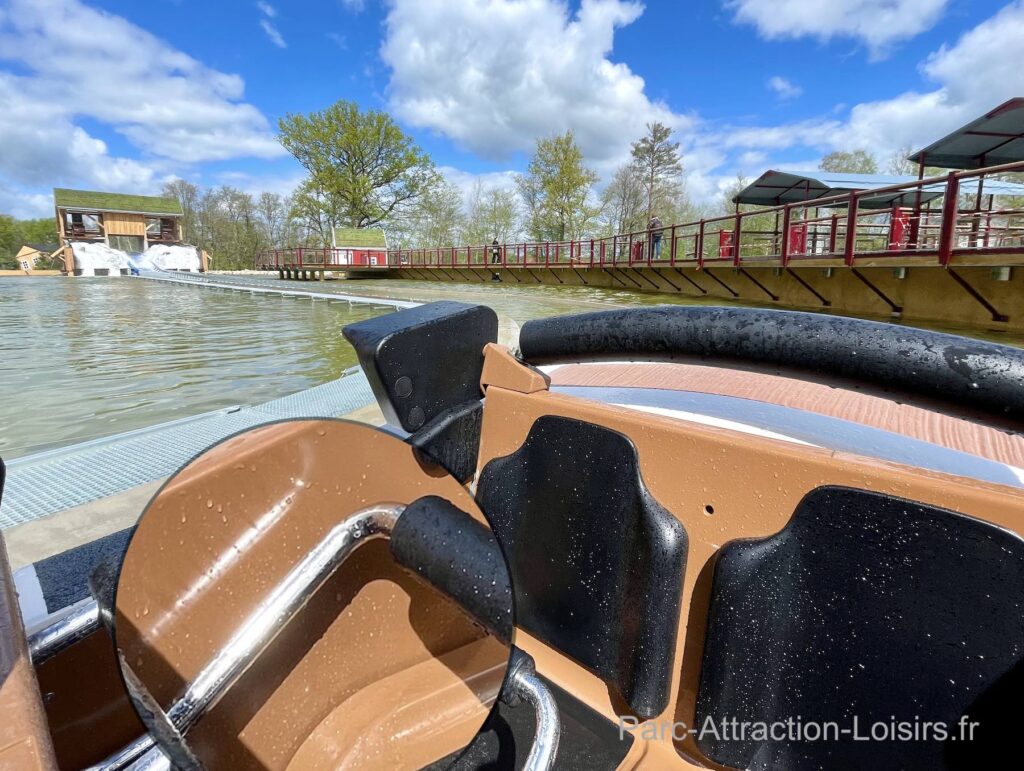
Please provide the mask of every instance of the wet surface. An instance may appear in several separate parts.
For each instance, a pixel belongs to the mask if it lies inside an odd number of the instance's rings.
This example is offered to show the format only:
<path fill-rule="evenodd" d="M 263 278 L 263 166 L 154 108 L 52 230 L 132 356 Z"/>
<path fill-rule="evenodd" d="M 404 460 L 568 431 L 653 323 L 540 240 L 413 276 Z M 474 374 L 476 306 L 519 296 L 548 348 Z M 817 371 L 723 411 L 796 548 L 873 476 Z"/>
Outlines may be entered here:
<path fill-rule="evenodd" d="M 375 307 L 262 296 L 145 281 L 101 278 L 72 280 L 42 277 L 0 281 L 0 384 L 0 455 L 9 459 L 36 450 L 105 436 L 231 405 L 258 403 L 325 382 L 356 363 L 355 353 L 340 335 L 344 325 L 386 311 Z M 427 302 L 445 299 L 491 305 L 499 315 L 499 341 L 514 339 L 523 321 L 555 315 L 660 304 L 719 305 L 721 300 L 578 286 L 436 283 L 385 279 L 317 282 L 281 281 L 271 274 L 263 276 L 230 276 L 223 279 L 242 283 Z M 947 327 L 932 327 L 1024 347 L 1024 336 Z"/>

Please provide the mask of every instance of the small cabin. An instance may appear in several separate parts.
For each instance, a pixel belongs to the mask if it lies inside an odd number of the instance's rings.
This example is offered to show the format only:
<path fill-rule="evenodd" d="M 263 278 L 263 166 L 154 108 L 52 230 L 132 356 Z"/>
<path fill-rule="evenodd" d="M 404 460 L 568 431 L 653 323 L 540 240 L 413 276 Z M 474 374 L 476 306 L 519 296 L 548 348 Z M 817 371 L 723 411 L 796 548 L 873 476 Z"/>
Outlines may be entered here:
<path fill-rule="evenodd" d="M 333 231 L 332 254 L 332 263 L 340 265 L 358 265 L 383 266 L 387 264 L 387 252 L 388 248 L 386 235 L 384 229 L 374 228 L 335 227 Z"/>
<path fill-rule="evenodd" d="M 19 269 L 28 272 L 38 269 L 46 270 L 51 268 L 50 262 L 57 254 L 60 248 L 55 244 L 25 243 L 19 250 L 15 256 Z"/>

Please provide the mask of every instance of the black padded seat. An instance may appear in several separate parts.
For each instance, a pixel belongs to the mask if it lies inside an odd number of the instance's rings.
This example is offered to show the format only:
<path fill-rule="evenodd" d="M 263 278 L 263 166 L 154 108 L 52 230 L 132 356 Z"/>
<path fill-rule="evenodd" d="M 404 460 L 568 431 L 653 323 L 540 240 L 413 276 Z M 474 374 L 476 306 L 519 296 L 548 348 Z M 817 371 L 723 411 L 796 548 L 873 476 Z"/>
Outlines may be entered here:
<path fill-rule="evenodd" d="M 1009 531 L 958 513 L 873 492 L 825 486 L 807 494 L 782 532 L 761 540 L 729 543 L 722 549 L 715 569 L 696 715 L 695 727 L 732 721 L 750 726 L 792 719 L 816 732 L 846 729 L 868 737 L 876 723 L 892 726 L 894 721 L 916 726 L 917 735 L 889 740 L 857 741 L 852 734 L 825 734 L 815 742 L 807 732 L 774 737 L 702 732 L 697 744 L 709 759 L 728 767 L 796 771 L 815 769 L 956 769 L 1021 766 L 1012 722 L 1024 714 L 1024 540 Z M 924 722 L 941 723 L 952 738 L 942 738 L 935 729 L 922 729 Z M 978 721 L 972 741 L 960 724 Z"/>
<path fill-rule="evenodd" d="M 477 498 L 507 559 L 513 584 L 516 625 L 568 655 L 602 678 L 636 715 L 645 718 L 659 714 L 668 704 L 688 540 L 682 525 L 651 496 L 641 477 L 636 447 L 625 435 L 599 425 L 557 416 L 542 416 L 535 421 L 523 445 L 510 455 L 490 461 L 481 472 Z"/>

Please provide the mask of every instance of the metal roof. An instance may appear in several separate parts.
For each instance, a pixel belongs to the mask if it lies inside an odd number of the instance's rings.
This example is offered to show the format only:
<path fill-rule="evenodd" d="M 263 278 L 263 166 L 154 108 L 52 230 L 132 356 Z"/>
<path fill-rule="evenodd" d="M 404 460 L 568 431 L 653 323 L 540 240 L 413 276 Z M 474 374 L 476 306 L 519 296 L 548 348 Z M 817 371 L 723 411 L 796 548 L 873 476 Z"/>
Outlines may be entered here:
<path fill-rule="evenodd" d="M 929 146 L 910 155 L 909 160 L 929 166 L 957 169 L 972 169 L 1024 161 L 1024 97 L 1015 97 Z"/>
<path fill-rule="evenodd" d="M 54 195 L 55 204 L 58 208 L 88 211 L 101 211 L 146 214 L 175 215 L 179 216 L 183 213 L 179 202 L 173 198 L 89 191 L 55 188 Z"/>
<path fill-rule="evenodd" d="M 335 247 L 340 248 L 388 248 L 384 229 L 374 228 L 334 227 Z"/>
<path fill-rule="evenodd" d="M 769 170 L 735 196 L 733 202 L 767 206 L 775 206 L 787 203 L 798 203 L 858 191 L 878 189 L 915 182 L 917 178 L 911 177 L 819 171 L 788 171 Z M 863 208 L 889 208 L 894 205 L 911 206 L 918 202 L 917 191 L 894 191 L 860 199 L 859 206 Z M 920 195 L 920 202 L 925 202 L 941 196 L 942 192 L 931 190 Z"/>

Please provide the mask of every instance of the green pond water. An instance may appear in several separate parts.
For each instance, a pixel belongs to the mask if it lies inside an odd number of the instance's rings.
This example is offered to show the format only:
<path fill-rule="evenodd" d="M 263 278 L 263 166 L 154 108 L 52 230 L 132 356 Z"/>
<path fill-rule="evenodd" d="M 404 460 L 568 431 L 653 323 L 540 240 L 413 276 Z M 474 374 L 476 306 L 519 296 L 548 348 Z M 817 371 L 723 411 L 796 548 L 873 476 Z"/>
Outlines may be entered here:
<path fill-rule="evenodd" d="M 346 324 L 391 310 L 384 308 L 229 292 L 134 279 L 41 277 L 0 279 L 0 456 L 9 459 L 38 450 L 130 430 L 235 404 L 256 404 L 326 382 L 358 362 L 340 332 Z M 291 284 L 306 291 L 342 293 L 420 301 L 451 299 L 489 304 L 500 316 L 503 340 L 525 321 L 539 317 L 601 309 L 662 304 L 718 304 L 665 295 L 583 287 L 448 284 L 386 280 L 319 282 L 285 282 L 267 278 L 230 277 L 224 280 L 279 286 Z M 1024 337 L 989 333 L 981 336 L 1013 345 L 1024 345 Z M 945 327 L 945 331 L 979 334 Z"/>

